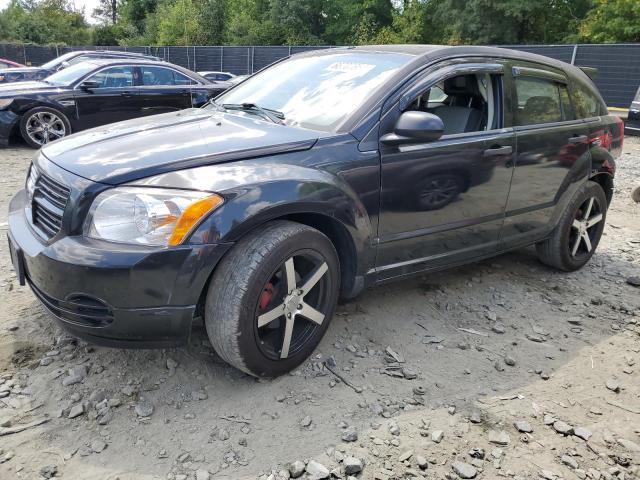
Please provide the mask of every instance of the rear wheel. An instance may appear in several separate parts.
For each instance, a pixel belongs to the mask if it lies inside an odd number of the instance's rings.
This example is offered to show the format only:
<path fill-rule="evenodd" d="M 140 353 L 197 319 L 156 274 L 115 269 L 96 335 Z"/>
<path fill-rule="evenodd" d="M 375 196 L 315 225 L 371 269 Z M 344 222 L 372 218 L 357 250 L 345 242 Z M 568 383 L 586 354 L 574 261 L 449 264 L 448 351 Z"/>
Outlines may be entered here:
<path fill-rule="evenodd" d="M 286 221 L 276 221 L 259 228 L 240 241 L 221 262 L 213 276 L 206 299 L 205 324 L 212 345 L 221 358 L 237 368 L 255 376 L 277 376 L 295 368 L 313 352 L 324 334 L 332 317 L 339 291 L 339 264 L 336 251 L 330 240 L 320 232 L 308 226 Z"/>
<path fill-rule="evenodd" d="M 551 237 L 536 245 L 540 260 L 546 264 L 565 271 L 574 271 L 585 265 L 594 253 L 600 241 L 604 228 L 606 216 L 607 204 L 606 196 L 601 186 L 594 182 L 589 181 L 578 190 L 567 207 Z"/>
<path fill-rule="evenodd" d="M 39 148 L 48 143 L 63 137 L 71 133 L 70 123 L 64 114 L 57 110 L 49 107 L 36 107 L 26 112 L 22 117 L 20 123 L 20 131 L 23 138 L 30 147 Z"/>

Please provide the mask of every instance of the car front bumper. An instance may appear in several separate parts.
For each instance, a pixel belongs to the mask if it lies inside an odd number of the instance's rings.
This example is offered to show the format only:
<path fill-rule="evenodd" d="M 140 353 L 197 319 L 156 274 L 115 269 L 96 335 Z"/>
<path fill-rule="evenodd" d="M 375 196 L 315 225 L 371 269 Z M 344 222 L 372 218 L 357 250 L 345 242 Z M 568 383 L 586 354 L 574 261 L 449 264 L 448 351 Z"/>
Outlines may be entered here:
<path fill-rule="evenodd" d="M 150 348 L 183 345 L 188 341 L 192 322 L 198 303 L 213 269 L 232 244 L 187 245 L 169 248 L 123 245 L 89 239 L 82 236 L 66 236 L 49 244 L 42 241 L 32 229 L 25 215 L 26 193 L 23 189 L 11 199 L 9 214 L 9 238 L 12 260 L 22 282 L 28 284 L 39 299 L 66 330 L 91 342 L 108 346 Z"/>

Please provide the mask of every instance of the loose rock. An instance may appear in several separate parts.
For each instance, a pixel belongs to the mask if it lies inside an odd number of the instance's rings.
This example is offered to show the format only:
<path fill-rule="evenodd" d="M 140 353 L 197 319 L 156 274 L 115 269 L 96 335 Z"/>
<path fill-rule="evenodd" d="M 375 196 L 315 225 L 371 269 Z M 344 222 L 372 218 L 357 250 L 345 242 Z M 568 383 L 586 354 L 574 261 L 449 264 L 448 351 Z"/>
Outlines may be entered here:
<path fill-rule="evenodd" d="M 471 479 L 475 478 L 477 474 L 477 470 L 474 466 L 464 462 L 456 461 L 451 465 L 453 470 L 460 478 L 467 479 Z"/>
<path fill-rule="evenodd" d="M 308 474 L 309 480 L 320 480 L 325 479 L 329 477 L 330 473 L 329 469 L 315 460 L 311 460 L 306 466 L 305 470 Z"/>
<path fill-rule="evenodd" d="M 520 432 L 525 433 L 529 433 L 533 432 L 533 429 L 531 425 L 528 421 L 523 420 L 519 420 L 514 423 L 515 428 Z"/>
<path fill-rule="evenodd" d="M 498 445 L 505 446 L 510 443 L 510 436 L 504 431 L 490 431 L 488 436 L 489 442 Z"/>
<path fill-rule="evenodd" d="M 363 469 L 363 463 L 361 459 L 352 456 L 348 456 L 344 458 L 343 463 L 345 471 L 345 474 L 350 475 L 360 473 Z"/>
<path fill-rule="evenodd" d="M 287 468 L 291 477 L 295 479 L 299 477 L 304 473 L 305 469 L 305 464 L 301 461 L 297 460 L 295 461 L 290 463 Z"/>

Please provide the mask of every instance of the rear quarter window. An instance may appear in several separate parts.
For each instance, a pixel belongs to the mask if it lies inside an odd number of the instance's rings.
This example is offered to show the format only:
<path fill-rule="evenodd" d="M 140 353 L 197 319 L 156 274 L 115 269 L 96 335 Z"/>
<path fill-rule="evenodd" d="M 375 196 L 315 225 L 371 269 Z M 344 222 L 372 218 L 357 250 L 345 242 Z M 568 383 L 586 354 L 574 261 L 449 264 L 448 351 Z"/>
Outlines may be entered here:
<path fill-rule="evenodd" d="M 602 102 L 597 94 L 588 86 L 576 81 L 572 86 L 575 111 L 578 118 L 589 118 L 607 114 L 606 106 Z"/>

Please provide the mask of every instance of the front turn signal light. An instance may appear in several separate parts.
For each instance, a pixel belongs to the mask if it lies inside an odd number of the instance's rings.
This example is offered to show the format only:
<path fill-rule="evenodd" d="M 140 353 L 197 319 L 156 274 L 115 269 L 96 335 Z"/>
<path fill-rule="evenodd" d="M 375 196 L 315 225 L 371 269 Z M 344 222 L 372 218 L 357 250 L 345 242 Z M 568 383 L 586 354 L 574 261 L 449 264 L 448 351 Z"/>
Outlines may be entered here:
<path fill-rule="evenodd" d="M 179 217 L 167 245 L 175 246 L 180 244 L 186 237 L 197 223 L 210 212 L 220 206 L 225 201 L 220 195 L 212 195 L 196 201 L 187 206 Z"/>

